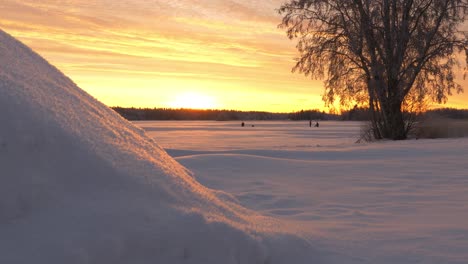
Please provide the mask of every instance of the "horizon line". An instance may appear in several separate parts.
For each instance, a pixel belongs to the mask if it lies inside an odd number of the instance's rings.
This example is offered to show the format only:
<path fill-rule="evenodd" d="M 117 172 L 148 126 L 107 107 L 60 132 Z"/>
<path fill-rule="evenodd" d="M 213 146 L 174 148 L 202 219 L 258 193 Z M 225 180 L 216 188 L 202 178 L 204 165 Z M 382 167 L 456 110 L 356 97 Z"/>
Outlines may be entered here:
<path fill-rule="evenodd" d="M 141 107 L 131 106 L 127 107 L 119 106 L 107 106 L 110 108 L 118 108 L 129 109 L 131 108 L 145 110 L 143 109 L 148 109 L 177 110 L 201 111 L 225 111 L 248 112 L 256 112 L 276 114 L 286 114 L 295 113 L 303 111 L 312 111 L 334 115 L 339 115 L 343 112 L 349 111 L 354 108 L 346 109 L 339 109 L 336 114 L 329 111 L 321 110 L 317 108 L 315 109 L 308 109 L 294 110 L 287 112 L 278 112 L 262 110 L 246 110 L 232 109 L 210 108 L 187 108 L 183 107 L 179 108 L 167 107 Z M 468 111 L 468 108 L 446 107 L 435 107 L 437 108 L 432 108 L 422 111 L 423 113 L 435 110 L 453 110 Z M 365 107 L 358 107 L 358 109 L 362 109 Z"/>

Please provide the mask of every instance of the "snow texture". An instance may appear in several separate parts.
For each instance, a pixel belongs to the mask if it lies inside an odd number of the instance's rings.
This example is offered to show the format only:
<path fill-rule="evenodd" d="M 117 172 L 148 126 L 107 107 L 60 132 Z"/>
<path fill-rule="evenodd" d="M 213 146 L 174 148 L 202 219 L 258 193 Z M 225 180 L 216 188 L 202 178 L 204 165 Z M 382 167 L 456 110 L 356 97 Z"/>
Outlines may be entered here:
<path fill-rule="evenodd" d="M 325 263 L 336 264 L 412 264 L 416 263 L 433 264 L 467 264 L 468 255 L 468 138 L 427 140 L 386 141 L 369 144 L 354 144 L 362 124 L 358 122 L 321 122 L 319 128 L 309 128 L 308 122 L 280 121 L 248 121 L 256 126 L 241 127 L 239 122 L 135 122 L 155 138 L 178 161 L 191 170 L 198 181 L 208 187 L 229 192 L 245 207 L 280 220 L 289 228 L 310 239 L 314 245 L 315 254 Z M 181 134 L 188 133 L 192 136 L 182 138 Z"/>
<path fill-rule="evenodd" d="M 75 85 L 72 81 L 34 52 L 0 29 L 0 263 L 70 263 L 225 263 L 322 263 L 310 243 L 295 234 L 276 231 L 285 230 L 279 222 L 239 206 L 232 195 L 204 187 L 193 178 L 191 173 L 172 158 L 139 128 L 126 121 Z"/>

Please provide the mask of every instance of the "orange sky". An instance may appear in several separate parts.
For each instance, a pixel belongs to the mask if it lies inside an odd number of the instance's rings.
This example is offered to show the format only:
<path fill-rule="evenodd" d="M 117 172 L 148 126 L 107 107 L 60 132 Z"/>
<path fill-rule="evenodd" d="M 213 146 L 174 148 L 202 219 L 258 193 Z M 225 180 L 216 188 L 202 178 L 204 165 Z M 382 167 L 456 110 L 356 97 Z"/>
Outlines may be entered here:
<path fill-rule="evenodd" d="M 265 0 L 259 1 L 241 0 L 67 0 L 0 0 L 0 28 L 21 40 L 38 52 L 70 77 L 82 88 L 106 104 L 112 106 L 159 107 L 206 107 L 246 110 L 261 110 L 278 112 L 325 107 L 320 97 L 323 90 L 322 81 L 315 81 L 291 72 L 296 54 L 294 41 L 288 40 L 283 31 L 277 29 L 280 19 L 275 11 L 285 0 Z M 468 87 L 466 93 L 449 98 L 448 106 L 468 108 Z M 467 88 L 468 81 L 459 80 Z"/>

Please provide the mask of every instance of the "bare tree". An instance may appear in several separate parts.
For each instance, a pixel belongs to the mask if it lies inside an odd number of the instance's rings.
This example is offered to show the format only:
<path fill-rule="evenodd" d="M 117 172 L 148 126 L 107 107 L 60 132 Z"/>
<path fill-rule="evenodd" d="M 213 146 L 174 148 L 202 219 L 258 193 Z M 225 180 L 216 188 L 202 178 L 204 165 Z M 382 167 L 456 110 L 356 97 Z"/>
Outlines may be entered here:
<path fill-rule="evenodd" d="M 437 102 L 445 102 L 454 91 L 460 93 L 464 89 L 454 81 L 454 66 L 461 66 L 456 54 L 467 51 L 467 32 L 460 29 L 467 15 L 468 0 L 291 0 L 281 6 L 278 11 L 283 17 L 280 27 L 285 29 L 290 39 L 298 39 L 297 47 L 299 56 L 293 70 L 315 78 L 325 79 L 325 92 L 322 99 L 329 105 L 339 98 L 341 105 L 352 104 L 367 104 L 371 111 L 373 132 L 375 138 L 405 139 L 409 130 L 402 113 L 402 106 L 408 98 L 420 100 L 430 99 Z"/>

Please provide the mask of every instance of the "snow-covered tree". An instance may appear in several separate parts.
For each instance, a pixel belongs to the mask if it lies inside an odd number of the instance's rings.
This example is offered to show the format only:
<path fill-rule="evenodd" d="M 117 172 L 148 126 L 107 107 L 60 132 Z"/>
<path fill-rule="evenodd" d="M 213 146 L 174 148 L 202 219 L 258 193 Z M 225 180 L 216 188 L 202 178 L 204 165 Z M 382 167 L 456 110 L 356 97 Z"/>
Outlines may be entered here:
<path fill-rule="evenodd" d="M 462 87 L 455 82 L 454 66 L 461 66 L 458 55 L 463 52 L 467 52 L 467 32 L 461 30 L 467 14 L 468 0 L 291 0 L 281 6 L 278 11 L 283 17 L 280 27 L 285 29 L 290 39 L 298 39 L 297 47 L 299 56 L 293 70 L 318 78 L 325 78 L 325 92 L 323 98 L 327 104 L 333 103 L 338 97 L 342 105 L 359 103 L 367 105 L 371 111 L 373 132 L 376 138 L 405 139 L 409 130 L 402 113 L 402 105 L 410 99 L 423 100 L 428 99 L 437 102 L 445 102 L 452 92 L 462 92 Z"/>

